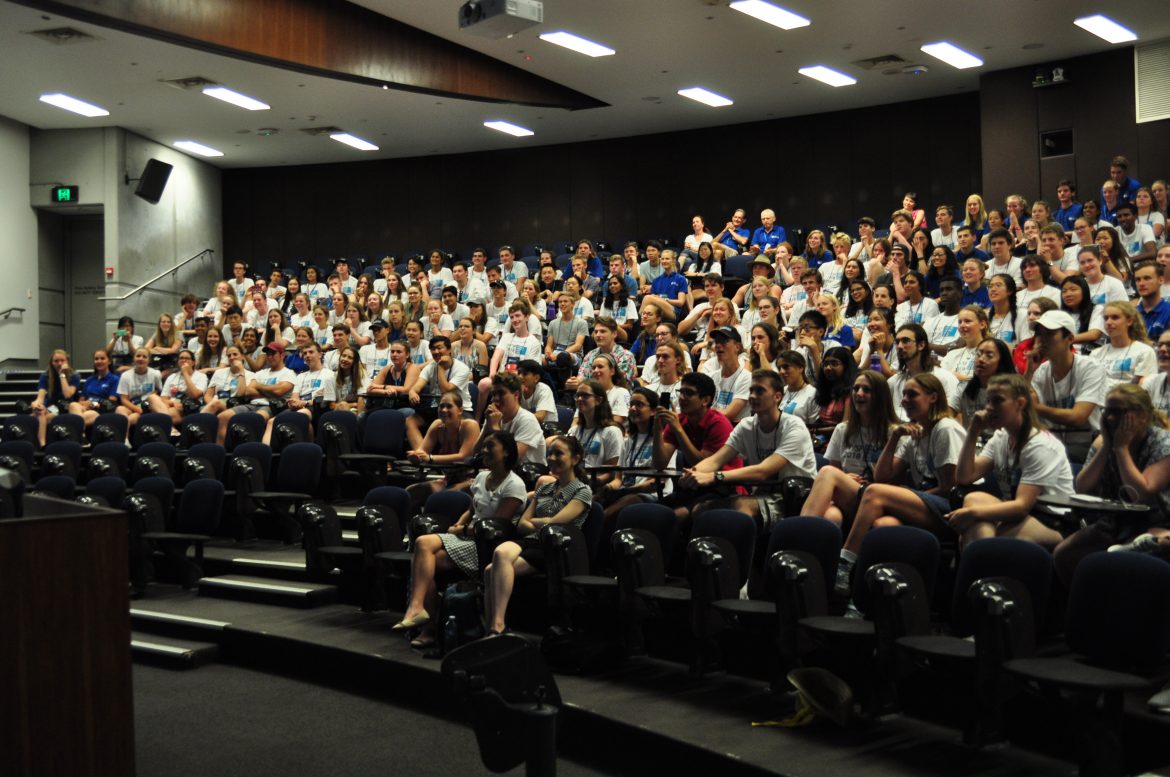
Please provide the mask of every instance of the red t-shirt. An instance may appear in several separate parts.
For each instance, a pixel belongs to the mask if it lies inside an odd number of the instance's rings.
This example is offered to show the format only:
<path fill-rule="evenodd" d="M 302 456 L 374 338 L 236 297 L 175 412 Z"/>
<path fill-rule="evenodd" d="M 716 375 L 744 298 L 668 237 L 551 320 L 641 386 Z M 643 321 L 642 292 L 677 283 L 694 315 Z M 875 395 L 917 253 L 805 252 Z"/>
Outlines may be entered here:
<path fill-rule="evenodd" d="M 681 426 L 695 447 L 709 455 L 714 454 L 725 445 L 732 431 L 732 425 L 728 418 L 717 410 L 709 409 L 696 428 L 692 428 L 688 416 L 680 414 L 679 418 Z M 665 443 L 679 447 L 678 442 L 671 426 L 664 430 L 663 439 Z M 723 466 L 723 470 L 737 469 L 743 466 L 742 459 L 738 455 Z"/>

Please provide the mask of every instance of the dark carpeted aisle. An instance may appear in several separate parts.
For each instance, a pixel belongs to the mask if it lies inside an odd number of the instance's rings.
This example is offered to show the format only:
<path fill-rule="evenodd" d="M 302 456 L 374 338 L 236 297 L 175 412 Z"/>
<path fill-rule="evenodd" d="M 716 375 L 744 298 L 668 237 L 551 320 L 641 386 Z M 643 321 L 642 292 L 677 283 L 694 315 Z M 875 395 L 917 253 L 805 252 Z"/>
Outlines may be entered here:
<path fill-rule="evenodd" d="M 465 775 L 490 774 L 480 763 L 473 731 L 450 721 L 307 682 L 222 664 L 211 664 L 192 671 L 177 671 L 136 664 L 133 669 L 138 777 L 269 777 L 341 775 L 348 777 L 385 777 L 389 775 Z M 561 759 L 557 773 L 569 777 L 600 777 L 604 774 Z M 510 773 L 523 774 L 523 765 Z"/>

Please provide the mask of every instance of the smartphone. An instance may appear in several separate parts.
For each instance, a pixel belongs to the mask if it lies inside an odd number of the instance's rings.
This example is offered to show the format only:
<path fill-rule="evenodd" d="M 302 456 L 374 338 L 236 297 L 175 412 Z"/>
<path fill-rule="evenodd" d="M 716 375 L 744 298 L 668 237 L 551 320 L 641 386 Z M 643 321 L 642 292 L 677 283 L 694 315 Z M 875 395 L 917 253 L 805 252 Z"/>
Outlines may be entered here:
<path fill-rule="evenodd" d="M 662 392 L 659 396 L 658 406 L 667 409 L 673 409 L 672 395 L 668 392 Z"/>
<path fill-rule="evenodd" d="M 116 337 L 122 337 L 126 336 L 128 330 L 124 329 L 119 329 L 114 332 Z"/>

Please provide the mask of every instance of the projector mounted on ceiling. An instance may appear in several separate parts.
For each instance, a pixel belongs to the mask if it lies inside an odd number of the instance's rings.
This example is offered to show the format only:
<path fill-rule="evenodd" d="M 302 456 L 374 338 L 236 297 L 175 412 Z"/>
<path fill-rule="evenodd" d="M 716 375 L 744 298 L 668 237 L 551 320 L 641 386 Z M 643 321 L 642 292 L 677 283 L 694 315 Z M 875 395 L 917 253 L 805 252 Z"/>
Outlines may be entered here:
<path fill-rule="evenodd" d="M 479 36 L 496 39 L 504 38 L 543 22 L 543 3 L 539 0 L 468 0 L 459 9 L 459 25 L 460 29 Z"/>

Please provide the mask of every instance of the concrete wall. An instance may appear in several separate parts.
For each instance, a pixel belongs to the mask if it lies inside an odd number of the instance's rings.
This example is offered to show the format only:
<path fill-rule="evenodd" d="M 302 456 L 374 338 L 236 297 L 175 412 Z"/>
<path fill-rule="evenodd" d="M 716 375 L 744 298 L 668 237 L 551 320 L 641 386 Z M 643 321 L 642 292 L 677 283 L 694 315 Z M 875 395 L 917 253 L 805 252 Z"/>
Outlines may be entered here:
<path fill-rule="evenodd" d="M 0 285 L 0 311 L 13 306 L 28 308 L 24 314 L 14 314 L 6 320 L 0 319 L 0 366 L 10 367 L 36 364 L 39 344 L 38 322 L 39 318 L 37 250 L 37 221 L 29 200 L 30 130 L 27 126 L 0 116 L 0 236 L 0 267 L 4 280 Z"/>
<path fill-rule="evenodd" d="M 105 302 L 104 326 L 71 332 L 74 351 L 85 352 L 106 343 L 119 316 L 130 315 L 136 320 L 138 333 L 148 338 L 160 312 L 177 312 L 181 295 L 189 291 L 207 297 L 220 274 L 222 247 L 222 211 L 220 171 L 203 162 L 119 128 L 100 128 L 89 130 L 52 130 L 32 132 L 31 159 L 24 174 L 33 185 L 27 189 L 33 206 L 65 216 L 102 213 L 104 256 L 83 262 L 71 262 L 69 256 L 61 259 L 72 268 L 72 288 L 88 291 L 96 286 L 104 288 L 104 296 L 122 296 L 173 265 L 210 247 L 214 252 L 164 277 L 145 290 L 120 301 Z M 175 166 L 158 205 L 134 196 L 135 182 L 127 184 L 124 177 L 138 178 L 150 157 Z M 79 206 L 49 206 L 49 190 L 54 183 L 79 185 Z"/>

